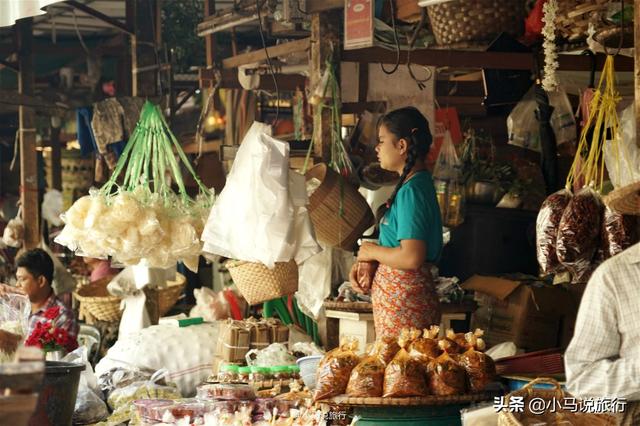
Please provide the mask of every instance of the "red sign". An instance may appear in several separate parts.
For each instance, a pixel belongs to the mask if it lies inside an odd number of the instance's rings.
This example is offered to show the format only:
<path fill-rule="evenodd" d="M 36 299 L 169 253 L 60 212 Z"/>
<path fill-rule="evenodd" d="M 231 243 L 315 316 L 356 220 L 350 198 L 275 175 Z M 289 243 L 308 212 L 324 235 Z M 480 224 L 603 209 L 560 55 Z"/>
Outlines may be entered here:
<path fill-rule="evenodd" d="M 345 26 L 344 24 L 345 31 L 344 48 L 345 50 L 362 48 L 374 46 L 374 0 L 345 0 Z"/>

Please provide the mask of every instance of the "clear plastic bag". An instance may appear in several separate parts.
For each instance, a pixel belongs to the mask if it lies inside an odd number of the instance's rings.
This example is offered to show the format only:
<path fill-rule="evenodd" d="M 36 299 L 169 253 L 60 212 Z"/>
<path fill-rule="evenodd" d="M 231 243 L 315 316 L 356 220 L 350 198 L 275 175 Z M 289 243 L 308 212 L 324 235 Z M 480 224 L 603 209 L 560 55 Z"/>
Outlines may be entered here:
<path fill-rule="evenodd" d="M 538 105 L 535 99 L 535 89 L 533 85 L 532 87 L 514 108 L 507 118 L 508 136 L 508 143 L 517 146 L 539 152 L 541 151 L 540 136 L 540 125 L 536 116 L 536 112 Z M 551 125 L 555 134 L 556 142 L 559 145 L 566 143 L 575 143 L 577 140 L 577 133 L 574 113 L 566 93 L 562 90 L 558 90 L 553 92 L 548 93 L 550 103 L 553 108 L 553 112 L 551 118 Z"/>
<path fill-rule="evenodd" d="M 29 320 L 29 316 L 31 312 L 31 306 L 28 297 L 18 294 L 12 294 L 10 293 L 0 298 L 0 329 L 15 335 L 19 336 L 20 340 L 24 339 L 28 330 Z M 13 357 L 13 352 L 9 353 L 0 350 L 0 363 L 11 361 Z"/>
<path fill-rule="evenodd" d="M 376 355 L 387 365 L 391 362 L 396 355 L 400 349 L 397 338 L 393 336 L 383 335 L 377 339 L 372 349 L 371 355 Z"/>
<path fill-rule="evenodd" d="M 357 273 L 356 273 L 358 285 L 367 293 L 369 292 L 372 287 L 373 281 L 379 264 L 375 261 L 358 261 L 357 264 Z"/>
<path fill-rule="evenodd" d="M 614 187 L 619 188 L 640 181 L 640 150 L 636 143 L 636 121 L 634 105 L 633 103 L 623 111 L 620 117 L 620 125 L 618 133 L 617 147 L 613 144 L 611 140 L 607 140 L 603 147 L 605 164 L 609 173 L 609 177 Z"/>
<path fill-rule="evenodd" d="M 492 358 L 475 348 L 484 348 L 484 343 L 480 337 L 473 333 L 467 333 L 465 337 L 467 341 L 469 349 L 459 357 L 460 364 L 466 371 L 469 381 L 469 387 L 472 392 L 482 392 L 488 384 L 493 381 L 496 375 L 496 371 L 495 364 Z"/>
<path fill-rule="evenodd" d="M 599 194 L 589 187 L 585 187 L 571 199 L 564 212 L 559 226 L 556 247 L 558 259 L 562 264 L 572 275 L 572 283 L 586 282 L 593 269 L 592 262 L 600 244 L 601 225 L 604 206 Z"/>
<path fill-rule="evenodd" d="M 351 373 L 346 392 L 350 397 L 381 397 L 383 392 L 383 388 L 385 373 L 385 365 L 378 355 L 372 355 L 365 358 L 355 367 Z"/>
<path fill-rule="evenodd" d="M 440 329 L 439 326 L 433 326 L 428 329 L 424 329 L 423 334 L 411 343 L 409 347 L 409 352 L 411 356 L 416 357 L 428 362 L 429 360 L 437 358 L 442 352 L 442 351 L 438 345 L 437 337 Z"/>
<path fill-rule="evenodd" d="M 383 397 L 397 397 L 426 396 L 428 393 L 424 365 L 417 359 L 412 357 L 406 350 L 409 346 L 413 338 L 410 331 L 404 328 L 401 332 L 398 342 L 400 350 L 386 368 L 384 378 L 384 386 Z"/>
<path fill-rule="evenodd" d="M 464 189 L 462 173 L 462 164 L 458 156 L 449 131 L 446 130 L 443 143 L 437 158 L 433 174 L 437 198 L 441 213 L 443 224 L 447 226 L 456 226 L 462 223 L 464 218 L 465 193 Z"/>
<path fill-rule="evenodd" d="M 344 343 L 339 347 L 327 353 L 320 363 L 317 372 L 316 388 L 314 392 L 314 401 L 322 400 L 345 393 L 350 377 L 352 371 L 360 361 L 360 359 L 356 352 L 358 345 L 357 339 Z"/>
<path fill-rule="evenodd" d="M 639 241 L 639 222 L 637 216 L 627 215 L 623 215 L 612 210 L 606 206 L 604 213 L 602 227 L 602 231 L 600 253 L 600 260 L 605 260 L 618 254 Z"/>
<path fill-rule="evenodd" d="M 440 346 L 443 352 L 439 357 L 431 361 L 428 366 L 428 375 L 430 391 L 435 395 L 444 396 L 458 395 L 466 393 L 466 374 L 465 370 L 447 351 L 450 342 L 446 340 L 440 340 Z"/>
<path fill-rule="evenodd" d="M 536 224 L 536 248 L 537 258 L 542 274 L 546 275 L 558 272 L 561 266 L 557 256 L 556 247 L 559 226 L 564 212 L 572 197 L 571 193 L 565 189 L 563 189 L 550 195 L 543 203 L 537 217 Z"/>

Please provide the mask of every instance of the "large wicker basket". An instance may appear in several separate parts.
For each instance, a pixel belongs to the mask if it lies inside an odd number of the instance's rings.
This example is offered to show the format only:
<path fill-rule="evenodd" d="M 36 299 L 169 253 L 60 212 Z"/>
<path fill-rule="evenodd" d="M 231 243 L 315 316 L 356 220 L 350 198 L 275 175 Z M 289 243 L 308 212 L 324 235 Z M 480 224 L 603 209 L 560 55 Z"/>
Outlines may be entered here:
<path fill-rule="evenodd" d="M 88 284 L 80 287 L 74 292 L 74 296 L 80 303 L 80 310 L 85 316 L 87 315 L 96 320 L 108 322 L 116 322 L 120 320 L 122 313 L 120 309 L 121 299 L 108 293 L 107 286 L 111 280 L 111 276 Z M 186 283 L 186 277 L 178 273 L 175 281 L 168 281 L 166 287 L 158 289 L 152 289 L 146 290 L 147 297 L 150 297 L 157 301 L 159 315 L 163 316 L 174 306 L 185 287 Z"/>
<path fill-rule="evenodd" d="M 524 29 L 525 9 L 525 2 L 521 0 L 452 0 L 450 1 L 432 1 L 433 5 L 428 5 L 427 9 L 434 35 L 438 44 L 443 45 L 448 45 L 456 43 L 483 42 L 490 41 L 503 32 L 516 36 L 521 35 Z M 429 1 L 423 1 L 419 4 L 429 4 Z"/>
<path fill-rule="evenodd" d="M 295 293 L 298 288 L 298 267 L 294 259 L 287 262 L 277 262 L 274 269 L 270 269 L 262 263 L 241 261 L 229 261 L 225 264 L 230 274 L 232 279 L 246 300 L 248 304 L 253 305 Z"/>
<path fill-rule="evenodd" d="M 309 213 L 315 229 L 316 237 L 321 241 L 331 246 L 336 246 L 346 250 L 353 250 L 357 240 L 369 228 L 374 225 L 374 216 L 365 198 L 352 186 L 345 180 L 341 180 L 338 174 L 324 164 L 318 164 L 305 173 L 307 181 L 313 178 L 318 179 L 321 183 L 309 198 Z"/>
<path fill-rule="evenodd" d="M 566 397 L 570 396 L 564 392 L 559 383 L 553 379 L 545 378 L 539 378 L 529 383 L 522 388 L 509 394 L 505 398 L 505 404 L 508 408 L 501 410 L 498 419 L 498 426 L 521 426 L 531 424 L 532 421 L 538 422 L 542 424 L 559 424 L 570 424 L 576 426 L 613 426 L 618 423 L 613 415 L 576 412 L 565 409 L 563 405 Z M 530 411 L 529 401 L 535 398 L 541 399 L 546 403 L 546 407 L 553 407 L 553 410 L 549 409 L 543 414 L 535 414 Z M 524 409 L 522 413 L 518 410 L 510 410 L 508 407 L 512 397 L 523 397 L 524 401 Z M 553 385 L 554 389 L 538 389 L 534 386 L 541 383 Z M 579 400 L 574 401 L 579 405 Z M 522 406 L 521 402 L 518 406 Z"/>
<path fill-rule="evenodd" d="M 557 35 L 571 42 L 583 40 L 587 37 L 587 31 L 590 23 L 595 25 L 596 30 L 600 28 L 602 24 L 601 14 L 606 13 L 607 5 L 611 0 L 558 0 L 558 10 L 556 16 L 556 23 Z"/>

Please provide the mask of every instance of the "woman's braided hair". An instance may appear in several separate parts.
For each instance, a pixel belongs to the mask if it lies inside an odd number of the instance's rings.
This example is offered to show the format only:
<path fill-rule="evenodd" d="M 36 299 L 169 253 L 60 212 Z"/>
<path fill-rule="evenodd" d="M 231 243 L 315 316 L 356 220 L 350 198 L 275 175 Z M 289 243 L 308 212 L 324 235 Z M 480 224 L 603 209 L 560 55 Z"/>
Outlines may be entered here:
<path fill-rule="evenodd" d="M 416 107 L 406 107 L 394 110 L 382 116 L 378 123 L 378 127 L 383 125 L 389 132 L 395 136 L 397 140 L 401 139 L 405 139 L 408 144 L 407 156 L 404 168 L 399 180 L 393 192 L 385 205 L 378 210 L 377 215 L 378 222 L 383 218 L 387 210 L 391 208 L 398 191 L 415 165 L 417 161 L 424 161 L 430 149 L 432 142 L 432 136 L 430 131 L 428 122 L 422 113 Z"/>

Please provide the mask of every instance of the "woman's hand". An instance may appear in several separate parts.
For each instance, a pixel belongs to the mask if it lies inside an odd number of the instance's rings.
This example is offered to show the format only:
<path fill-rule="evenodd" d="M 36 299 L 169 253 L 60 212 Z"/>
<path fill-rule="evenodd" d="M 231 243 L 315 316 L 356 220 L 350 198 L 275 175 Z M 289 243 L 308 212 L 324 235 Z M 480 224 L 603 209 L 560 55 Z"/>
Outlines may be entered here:
<path fill-rule="evenodd" d="M 369 242 L 363 242 L 358 252 L 357 261 L 379 261 L 376 257 L 376 253 L 379 246 L 377 244 Z"/>
<path fill-rule="evenodd" d="M 356 261 L 353 265 L 350 271 L 349 278 L 350 283 L 353 290 L 357 293 L 362 294 L 366 294 L 365 290 L 361 287 L 360 286 L 358 282 L 357 277 L 358 262 Z"/>

